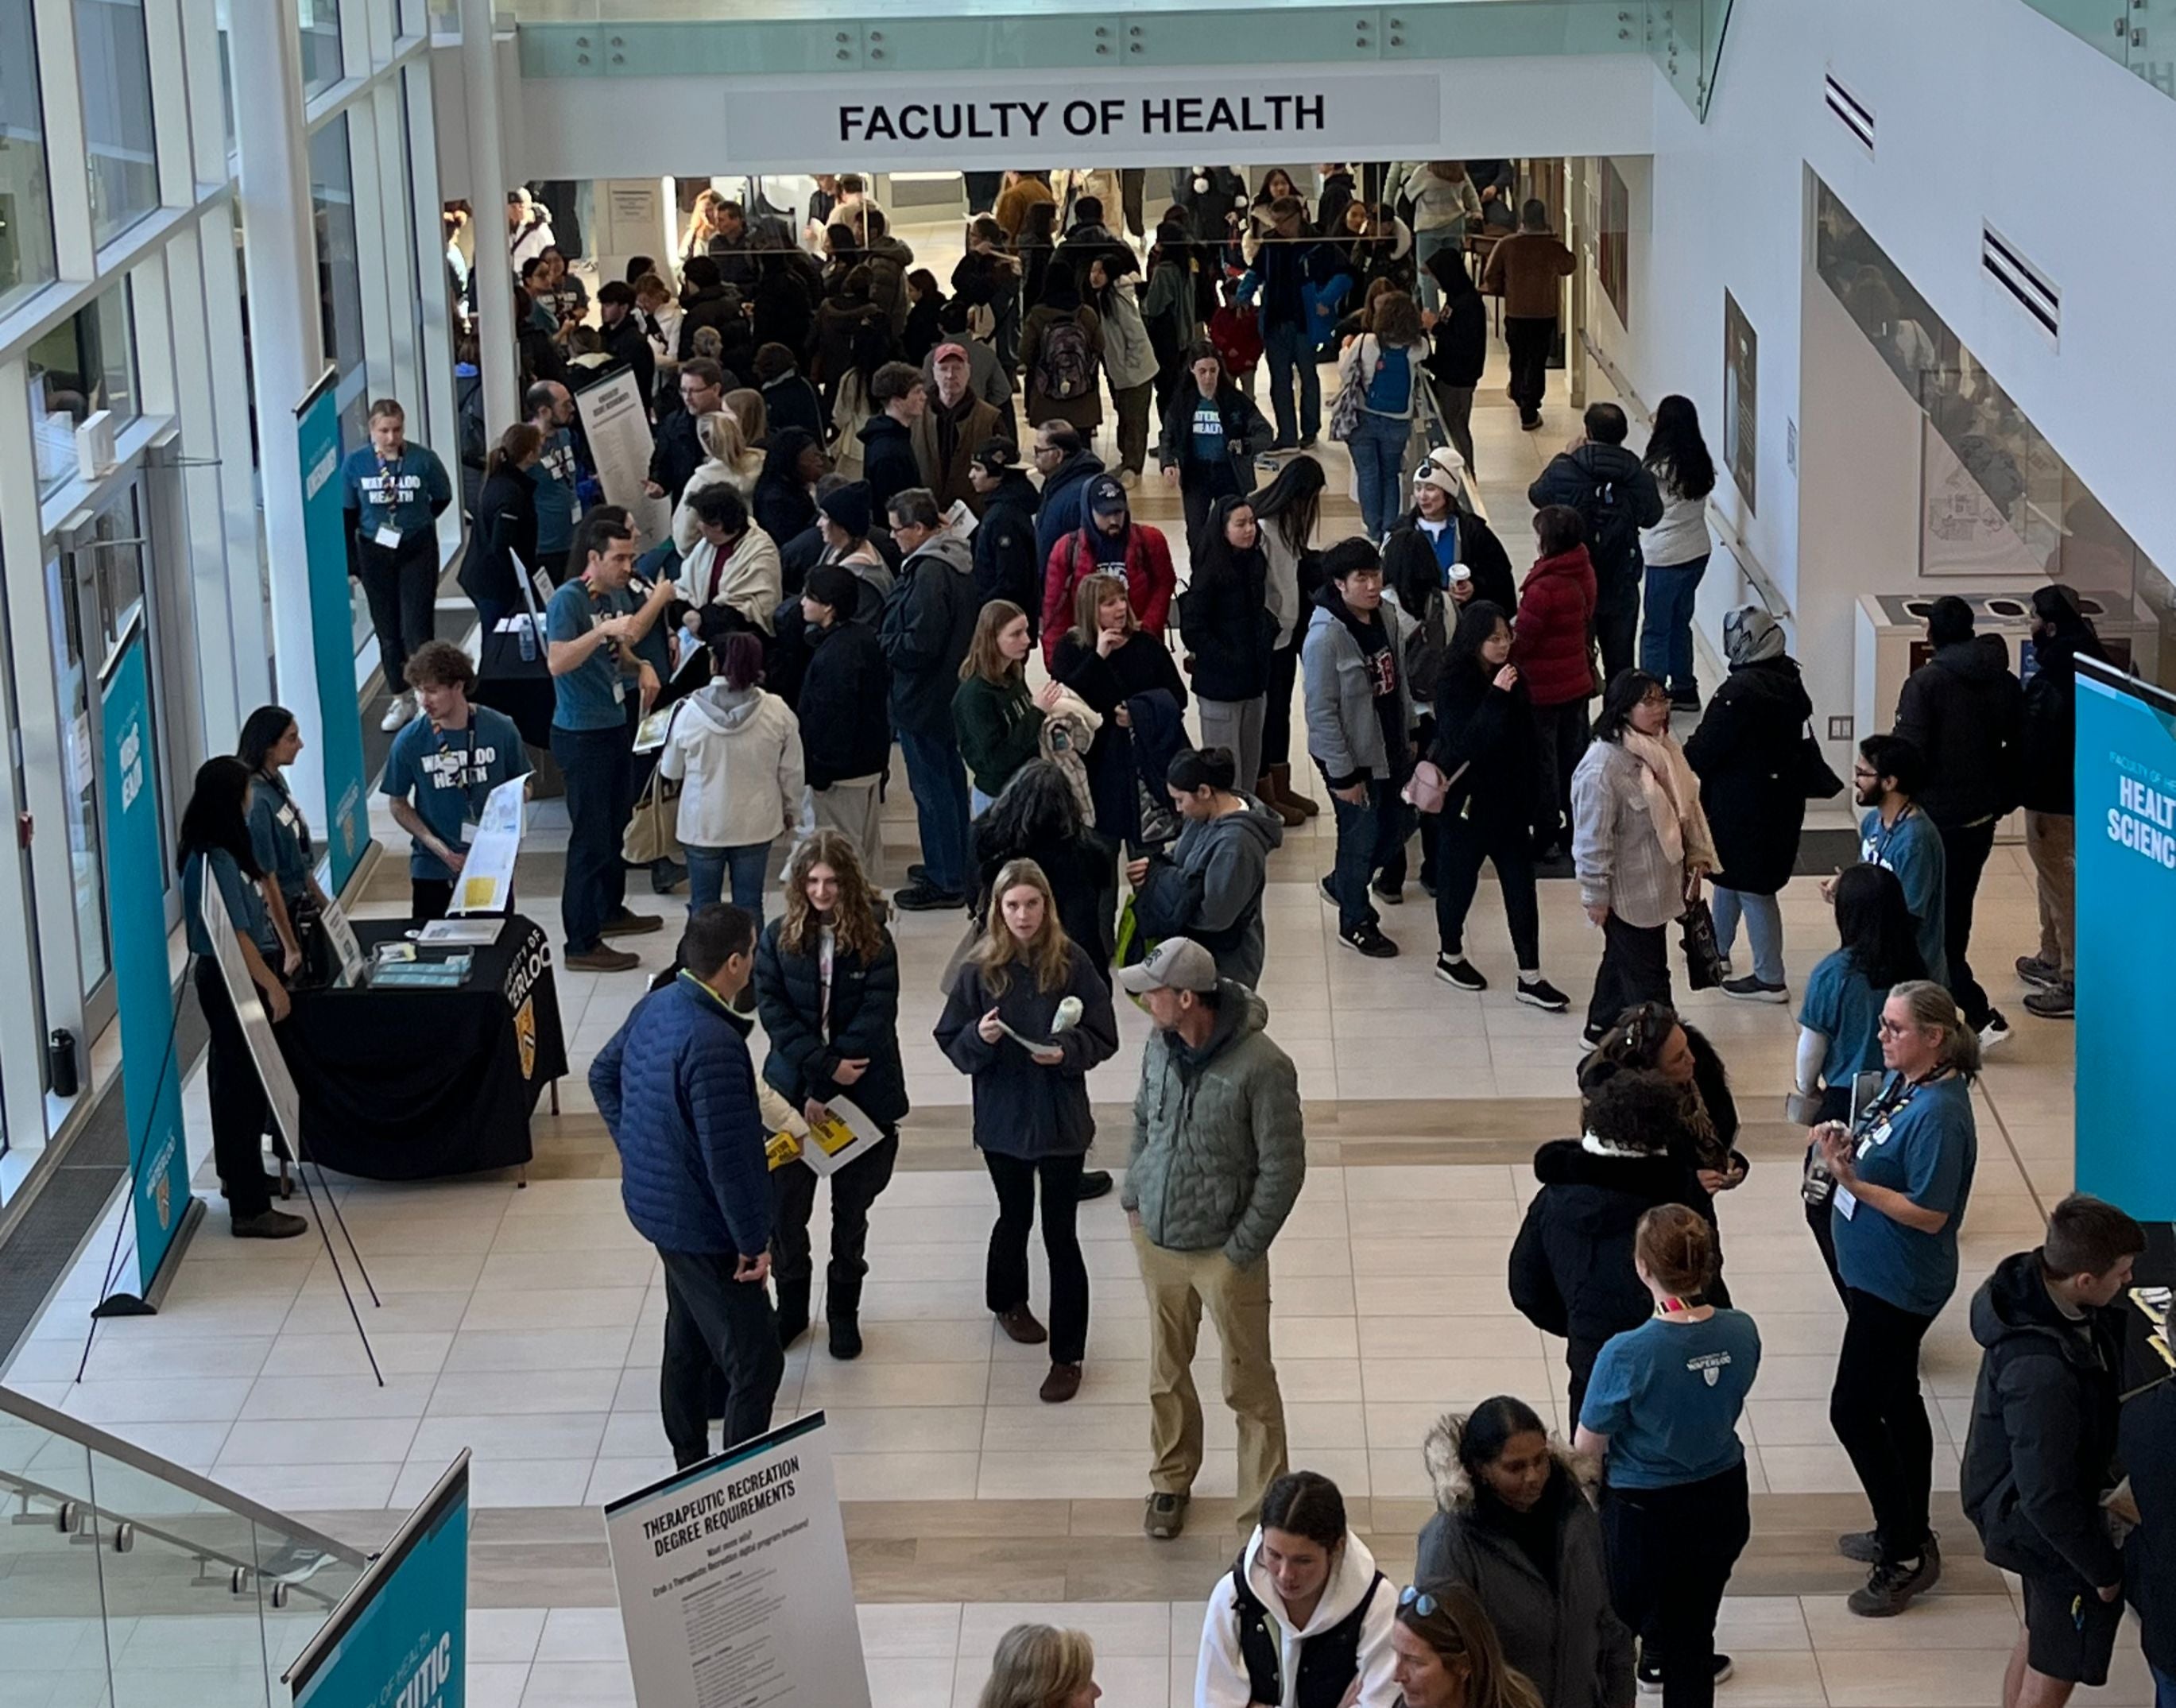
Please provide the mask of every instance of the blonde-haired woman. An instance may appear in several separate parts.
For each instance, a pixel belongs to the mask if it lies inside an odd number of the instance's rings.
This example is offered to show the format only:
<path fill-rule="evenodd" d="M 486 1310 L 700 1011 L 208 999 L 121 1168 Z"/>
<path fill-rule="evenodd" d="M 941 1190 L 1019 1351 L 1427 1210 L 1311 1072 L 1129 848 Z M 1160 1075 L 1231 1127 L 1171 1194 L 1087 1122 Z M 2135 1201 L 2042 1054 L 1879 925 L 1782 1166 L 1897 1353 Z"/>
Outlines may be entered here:
<path fill-rule="evenodd" d="M 744 387 L 725 393 L 721 406 L 739 422 L 744 443 L 753 450 L 765 445 L 769 434 L 768 406 L 761 392 L 750 388 Z"/>
<path fill-rule="evenodd" d="M 1425 1586 L 1416 1584 L 1401 1592 L 1390 1638 L 1395 1659 L 1393 1676 L 1400 1691 L 1396 1708 L 1542 1708 L 1531 1682 L 1508 1664 L 1489 1618 L 1472 1591 L 1461 1586 Z"/>
<path fill-rule="evenodd" d="M 765 927 L 756 949 L 753 987 L 769 1047 L 763 1078 L 814 1126 L 824 1118 L 833 1099 L 844 1097 L 884 1133 L 883 1142 L 830 1175 L 832 1228 L 824 1303 L 831 1357 L 851 1360 L 862 1351 L 857 1315 L 864 1278 L 869 1210 L 891 1177 L 898 1150 L 897 1127 L 909 1107 L 898 1036 L 898 958 L 879 903 L 849 839 L 826 829 L 802 842 L 789 862 L 784 882 L 785 913 Z M 781 1345 L 790 1347 L 810 1321 L 813 1263 L 809 1233 L 817 1175 L 798 1160 L 771 1173 L 775 1216 L 772 1245 Z"/>
<path fill-rule="evenodd" d="M 1092 1708 L 1103 1694 L 1094 1680 L 1094 1654 L 1090 1638 L 1083 1632 L 1025 1623 L 1009 1629 L 999 1640 L 993 1656 L 992 1674 L 977 1700 L 978 1708 Z"/>
<path fill-rule="evenodd" d="M 1033 861 L 1014 860 L 998 873 L 984 933 L 960 970 L 933 1036 L 941 1048 L 972 1081 L 973 1140 L 983 1156 L 999 1202 L 986 1264 L 986 1303 L 1010 1338 L 1026 1346 L 1049 1342 L 1053 1363 L 1039 1392 L 1046 1402 L 1062 1403 L 1079 1392 L 1089 1317 L 1089 1283 L 1074 1227 L 1084 1159 L 1096 1133 L 1085 1079 L 1091 1069 L 1115 1053 L 1118 1041 L 1112 999 L 1090 952 L 1066 937 L 1047 876 Z M 1042 1232 L 1051 1276 L 1050 1327 L 1047 1332 L 1030 1311 L 1027 1245 L 1041 1182 Z M 1077 1006 L 1078 1020 L 1062 1031 L 1056 1025 L 1061 1007 Z"/>
<path fill-rule="evenodd" d="M 679 256 L 683 269 L 692 256 L 709 254 L 710 240 L 720 234 L 719 209 L 725 199 L 715 188 L 706 188 L 698 193 L 688 218 Z"/>
<path fill-rule="evenodd" d="M 1042 725 L 1063 690 L 1054 681 L 1031 694 L 1025 681 L 1025 663 L 1033 645 L 1025 611 L 1009 601 L 997 598 L 982 607 L 960 674 L 952 710 L 958 750 L 971 777 L 971 811 L 979 818 L 1020 767 L 1038 756 Z"/>
<path fill-rule="evenodd" d="M 699 538 L 699 525 L 691 501 L 702 489 L 718 485 L 730 486 L 746 504 L 752 504 L 755 482 L 764 466 L 764 456 L 748 446 L 741 422 L 734 414 L 722 409 L 704 413 L 696 420 L 696 438 L 705 459 L 691 475 L 673 515 L 672 529 L 675 547 L 683 558 L 692 552 Z"/>
<path fill-rule="evenodd" d="M 1051 664 L 1052 674 L 1104 721 L 1086 757 L 1096 833 L 1113 843 L 1139 841 L 1142 830 L 1142 807 L 1131 730 L 1132 704 L 1138 697 L 1164 694 L 1175 714 L 1185 711 L 1189 695 L 1170 649 L 1141 627 L 1123 577 L 1100 572 L 1084 578 L 1074 593 L 1073 626 L 1060 634 Z"/>

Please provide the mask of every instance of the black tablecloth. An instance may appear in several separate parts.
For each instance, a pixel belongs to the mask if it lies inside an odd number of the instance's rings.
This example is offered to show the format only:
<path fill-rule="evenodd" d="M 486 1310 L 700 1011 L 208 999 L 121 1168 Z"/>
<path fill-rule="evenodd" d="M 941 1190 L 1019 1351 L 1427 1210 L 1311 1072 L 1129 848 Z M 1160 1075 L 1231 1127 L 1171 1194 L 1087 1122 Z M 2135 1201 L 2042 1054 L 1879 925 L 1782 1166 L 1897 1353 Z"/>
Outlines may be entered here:
<path fill-rule="evenodd" d="M 481 656 L 473 699 L 510 716 L 528 746 L 548 749 L 556 704 L 555 688 L 540 645 L 537 657 L 525 660 L 520 655 L 519 634 L 492 633 L 481 636 Z"/>
<path fill-rule="evenodd" d="M 367 1179 L 400 1180 L 443 1177 L 525 1163 L 532 1156 L 529 1122 L 541 1090 L 568 1071 L 548 940 L 542 929 L 518 915 L 506 921 L 498 943 L 476 950 L 469 982 L 446 989 L 321 989 L 295 992 L 291 1019 L 277 1030 L 301 1096 L 305 1155 L 327 1167 Z M 408 928 L 404 921 L 356 921 L 355 930 L 364 951 Z M 440 958 L 449 950 L 420 949 L 423 959 Z"/>

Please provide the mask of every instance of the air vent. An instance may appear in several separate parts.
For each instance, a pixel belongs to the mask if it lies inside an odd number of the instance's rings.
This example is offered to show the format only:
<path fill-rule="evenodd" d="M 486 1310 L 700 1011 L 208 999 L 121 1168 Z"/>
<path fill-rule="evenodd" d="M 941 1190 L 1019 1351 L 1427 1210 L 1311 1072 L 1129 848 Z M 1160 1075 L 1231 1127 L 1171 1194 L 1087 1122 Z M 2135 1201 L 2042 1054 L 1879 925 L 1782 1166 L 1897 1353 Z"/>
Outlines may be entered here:
<path fill-rule="evenodd" d="M 1825 77 L 1825 99 L 1827 107 L 1870 155 L 1874 150 L 1875 122 L 1874 113 L 1831 73 Z"/>
<path fill-rule="evenodd" d="M 1985 273 L 2017 303 L 2053 341 L 2059 336 L 2060 295 L 2058 288 L 2024 258 L 2016 247 L 1992 227 L 1983 226 L 1983 264 Z"/>

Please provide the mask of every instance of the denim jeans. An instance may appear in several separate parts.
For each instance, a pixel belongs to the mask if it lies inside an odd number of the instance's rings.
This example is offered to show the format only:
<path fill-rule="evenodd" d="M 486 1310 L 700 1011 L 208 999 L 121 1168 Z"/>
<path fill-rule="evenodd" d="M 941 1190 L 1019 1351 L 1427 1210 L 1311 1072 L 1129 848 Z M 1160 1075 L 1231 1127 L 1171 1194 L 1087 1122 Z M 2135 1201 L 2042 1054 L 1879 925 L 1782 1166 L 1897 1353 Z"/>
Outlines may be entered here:
<path fill-rule="evenodd" d="M 1692 628 L 1696 590 L 1709 562 L 1709 554 L 1705 554 L 1682 564 L 1647 567 L 1645 576 L 1645 625 L 1640 645 L 1640 668 L 1667 683 L 1673 691 L 1684 695 L 1695 688 Z"/>
<path fill-rule="evenodd" d="M 620 850 L 631 804 L 632 757 L 625 726 L 579 732 L 553 725 L 550 748 L 563 775 L 570 828 L 562 891 L 562 918 L 567 949 L 571 954 L 591 951 L 601 946 L 602 926 L 624 911 L 625 869 Z"/>
<path fill-rule="evenodd" d="M 2176 1708 L 2176 1673 L 2165 1671 L 2157 1667 L 2149 1667 L 2156 1685 L 2155 1708 Z"/>
<path fill-rule="evenodd" d="M 897 734 L 916 807 L 923 858 L 931 884 L 947 894 L 965 895 L 968 888 L 970 837 L 969 785 L 964 765 L 951 738 L 901 730 Z"/>
<path fill-rule="evenodd" d="M 1380 541 L 1399 514 L 1402 492 L 1402 463 L 1410 433 L 1409 421 L 1363 412 L 1346 446 L 1354 465 L 1364 532 L 1370 541 Z"/>
<path fill-rule="evenodd" d="M 1310 332 L 1303 322 L 1270 324 L 1265 319 L 1261 328 L 1270 377 L 1277 448 L 1288 448 L 1318 436 L 1320 427 L 1320 384 Z M 1292 393 L 1294 371 L 1298 372 L 1299 400 L 1297 426 Z"/>
<path fill-rule="evenodd" d="M 1390 780 L 1372 779 L 1365 804 L 1353 804 L 1331 793 L 1336 827 L 1336 861 L 1330 886 L 1338 897 L 1341 934 L 1379 923 L 1379 916 L 1370 896 L 1370 882 L 1379 871 L 1386 884 L 1403 884 L 1406 866 L 1406 808 L 1398 796 L 1398 786 Z"/>
<path fill-rule="evenodd" d="M 1439 310 L 1443 295 L 1428 264 L 1433 255 L 1445 249 L 1462 253 L 1466 243 L 1461 220 L 1461 225 L 1414 233 L 1415 258 L 1425 307 Z"/>
<path fill-rule="evenodd" d="M 724 899 L 729 879 L 731 904 L 752 914 L 760 926 L 763 917 L 764 893 L 772 842 L 714 847 L 688 845 L 683 848 L 689 874 L 688 911 L 691 917 L 702 907 L 720 903 Z"/>
<path fill-rule="evenodd" d="M 1727 958 L 1731 954 L 1741 913 L 1744 920 L 1753 964 L 1752 975 L 1765 985 L 1776 986 L 1785 983 L 1782 922 L 1776 896 L 1742 892 L 1717 884 L 1711 887 L 1711 907 L 1718 948 Z"/>

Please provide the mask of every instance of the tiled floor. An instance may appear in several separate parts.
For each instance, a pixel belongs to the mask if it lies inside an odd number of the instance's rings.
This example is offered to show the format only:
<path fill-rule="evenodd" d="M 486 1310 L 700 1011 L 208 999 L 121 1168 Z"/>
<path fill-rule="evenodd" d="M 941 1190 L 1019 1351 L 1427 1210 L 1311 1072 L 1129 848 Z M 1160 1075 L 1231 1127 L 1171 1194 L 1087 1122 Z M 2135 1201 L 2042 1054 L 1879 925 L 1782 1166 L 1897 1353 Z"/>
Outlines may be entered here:
<path fill-rule="evenodd" d="M 217 1198 L 160 1316 L 102 1325 L 83 1383 L 71 1382 L 106 1243 L 97 1240 L 4 1376 L 12 1384 L 280 1508 L 362 1521 L 413 1503 L 460 1447 L 472 1449 L 478 1506 L 530 1510 L 590 1507 L 668 1468 L 654 1392 L 663 1303 L 655 1256 L 628 1227 L 581 1072 L 670 951 L 664 933 L 636 940 L 642 972 L 558 976 L 574 1076 L 562 1085 L 562 1116 L 538 1118 L 539 1177 L 338 1188 L 384 1303 L 364 1313 L 386 1384 L 373 1382 L 322 1248 L 231 1242 Z M 1308 1183 L 1274 1252 L 1276 1345 L 1296 1461 L 1332 1474 L 1351 1496 L 1425 1505 L 1419 1438 L 1439 1413 L 1508 1390 L 1563 1417 L 1561 1351 L 1510 1310 L 1501 1277 L 1532 1177 L 1520 1160 L 1535 1134 L 1567 1129 L 1578 1020 L 1454 992 L 1432 978 L 1433 916 L 1417 888 L 1384 922 L 1406 954 L 1385 964 L 1342 953 L 1314 885 L 1331 850 L 1326 816 L 1290 835 L 1273 861 L 1268 903 L 1270 1032 L 1297 1061 L 1311 1121 Z M 1037 1403 L 1038 1359 L 994 1332 L 980 1294 L 990 1189 L 960 1138 L 967 1086 L 928 1040 L 954 917 L 903 917 L 901 1034 L 913 1101 L 907 1161 L 874 1212 L 862 1361 L 843 1366 L 806 1342 L 792 1355 L 778 1415 L 826 1411 L 849 1512 L 958 1526 L 1004 1501 L 1130 1501 L 1145 1470 L 1145 1308 L 1115 1199 L 1083 1211 L 1095 1313 L 1084 1391 L 1063 1410 Z M 1780 1118 L 1795 1036 L 1790 1010 L 1707 994 L 1685 1003 L 1728 1062 L 1756 1167 L 1721 1210 L 1733 1292 L 1760 1321 L 1767 1352 L 1743 1427 L 1765 1522 L 1855 1490 L 1825 1413 L 1841 1319 L 1799 1214 L 1795 1148 Z M 1724 1637 L 1740 1667 L 1722 1699 L 1741 1708 L 1958 1708 L 1995 1700 L 2015 1612 L 1988 1574 L 1886 1625 L 1850 1620 L 1834 1594 L 1749 1595 L 1727 1606 Z M 861 1609 L 865 1644 L 887 1708 L 972 1702 L 994 1636 L 1017 1616 L 1080 1624 L 1096 1635 L 1112 1708 L 1189 1703 L 1200 1601 L 1129 1600 L 1123 1561 L 1105 1599 L 1001 1606 L 940 1568 Z M 2019 1029 L 1980 1084 L 1981 1168 L 1961 1245 L 1968 1278 L 2034 1238 L 2043 1209 L 2070 1185 L 2070 1034 L 2022 1015 L 2006 975 L 1989 982 Z M 608 1607 L 506 1605 L 473 1614 L 470 1683 L 481 1707 L 630 1701 L 617 1617 Z M 1546 436 L 1525 435 L 1493 383 L 1475 416 L 1486 495 L 1515 560 L 1526 554 L 1524 488 L 1570 422 L 1559 405 Z M 1951 1488 L 1976 1358 L 1959 1295 L 1926 1344 L 1941 1488 Z M 2003 847 L 1988 868 L 1976 938 L 1990 968 L 2036 941 L 2022 851 Z M 1546 969 L 1583 1001 L 1599 949 L 1569 884 L 1543 884 Z M 1091 1079 L 1106 1122 L 1101 1161 L 1119 1165 L 1145 1021 L 1122 1004 L 1122 1052 Z M 1800 976 L 1834 941 L 1814 885 L 1802 879 L 1783 895 L 1789 966 Z M 1476 961 L 1504 985 L 1511 971 L 1499 900 L 1484 884 L 1470 937 Z M 1202 1494 L 1229 1493 L 1235 1471 L 1229 1417 L 1211 1404 Z M 911 852 L 913 822 L 901 788 L 886 825 L 892 883 Z M 2148 1700 L 2133 1641 L 2103 1701 Z M 396 911 L 405 885 L 394 859 L 366 911 Z M 563 813 L 551 802 L 536 810 L 532 847 L 563 839 Z M 1177 507 L 1155 484 L 1136 494 L 1142 516 L 1169 525 Z M 556 898 L 531 886 L 526 909 L 556 933 Z M 205 1145 L 201 1081 L 188 1093 L 199 1158 Z"/>

